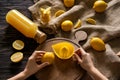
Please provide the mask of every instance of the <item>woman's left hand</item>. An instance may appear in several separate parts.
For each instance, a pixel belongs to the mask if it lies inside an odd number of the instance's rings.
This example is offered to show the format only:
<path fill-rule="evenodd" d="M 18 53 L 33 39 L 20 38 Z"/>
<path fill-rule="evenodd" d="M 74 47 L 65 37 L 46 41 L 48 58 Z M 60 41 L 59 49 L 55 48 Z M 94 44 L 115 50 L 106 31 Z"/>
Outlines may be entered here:
<path fill-rule="evenodd" d="M 49 62 L 40 63 L 41 61 L 42 56 L 45 54 L 45 51 L 37 51 L 33 52 L 33 53 L 29 58 L 26 66 L 24 70 L 24 72 L 28 75 L 29 73 L 29 76 L 35 73 L 39 70 L 43 68 L 44 68 L 44 67 L 49 65 Z"/>

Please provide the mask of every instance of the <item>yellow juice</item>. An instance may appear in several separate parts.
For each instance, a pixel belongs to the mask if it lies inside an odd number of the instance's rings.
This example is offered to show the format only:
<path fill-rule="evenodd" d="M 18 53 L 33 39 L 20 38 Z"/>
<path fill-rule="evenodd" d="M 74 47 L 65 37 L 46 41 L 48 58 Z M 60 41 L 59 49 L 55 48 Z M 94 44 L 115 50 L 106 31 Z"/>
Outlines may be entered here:
<path fill-rule="evenodd" d="M 6 17 L 6 21 L 10 24 L 16 29 L 21 32 L 21 33 L 27 37 L 32 38 L 34 38 L 37 32 L 38 28 L 38 26 L 33 22 L 21 13 L 19 11 L 15 10 L 11 10 L 7 13 Z"/>

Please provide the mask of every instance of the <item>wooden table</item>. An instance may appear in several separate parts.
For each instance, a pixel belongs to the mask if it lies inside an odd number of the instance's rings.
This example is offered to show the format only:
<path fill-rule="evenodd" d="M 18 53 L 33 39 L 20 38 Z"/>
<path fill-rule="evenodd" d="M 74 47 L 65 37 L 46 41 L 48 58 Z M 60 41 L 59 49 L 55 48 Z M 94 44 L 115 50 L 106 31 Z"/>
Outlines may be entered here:
<path fill-rule="evenodd" d="M 28 58 L 31 54 L 36 48 L 38 45 L 33 39 L 27 38 L 12 27 L 7 23 L 6 24 L 5 16 L 8 11 L 12 9 L 16 9 L 18 10 L 26 16 L 30 18 L 30 13 L 27 8 L 33 4 L 32 0 L 0 0 L 0 80 L 6 80 L 8 78 L 13 76 L 17 74 L 24 69 L 24 68 L 26 64 L 26 62 Z M 10 61 L 10 56 L 14 53 L 19 51 L 16 51 L 16 50 L 11 47 L 13 46 L 11 46 L 13 41 L 15 40 L 18 39 L 23 40 L 25 44 L 25 48 L 20 52 L 23 52 L 24 54 L 23 62 L 22 60 L 21 63 L 19 63 L 15 64 Z M 31 78 L 28 78 L 28 80 L 33 80 L 33 77 L 29 77 Z"/>

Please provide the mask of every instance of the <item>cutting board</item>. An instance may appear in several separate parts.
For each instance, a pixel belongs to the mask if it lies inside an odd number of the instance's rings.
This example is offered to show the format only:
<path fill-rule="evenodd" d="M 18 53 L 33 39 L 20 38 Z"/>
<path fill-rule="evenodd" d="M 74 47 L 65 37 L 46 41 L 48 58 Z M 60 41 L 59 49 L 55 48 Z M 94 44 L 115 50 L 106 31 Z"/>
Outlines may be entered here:
<path fill-rule="evenodd" d="M 62 60 L 57 57 L 55 57 L 54 63 L 51 65 L 44 68 L 36 73 L 35 76 L 36 76 L 38 80 L 77 80 L 81 79 L 85 72 L 76 61 L 72 60 L 74 59 L 72 58 L 66 60 Z M 50 51 L 54 52 L 53 51 L 51 47 L 52 45 L 57 43 L 60 42 L 66 41 L 69 42 L 74 45 L 75 49 L 77 49 L 81 46 L 78 44 L 76 43 L 78 42 L 74 42 L 75 40 L 73 41 L 69 39 L 63 38 L 55 38 L 48 40 L 44 42 L 44 43 L 39 46 L 38 47 L 36 50 Z"/>

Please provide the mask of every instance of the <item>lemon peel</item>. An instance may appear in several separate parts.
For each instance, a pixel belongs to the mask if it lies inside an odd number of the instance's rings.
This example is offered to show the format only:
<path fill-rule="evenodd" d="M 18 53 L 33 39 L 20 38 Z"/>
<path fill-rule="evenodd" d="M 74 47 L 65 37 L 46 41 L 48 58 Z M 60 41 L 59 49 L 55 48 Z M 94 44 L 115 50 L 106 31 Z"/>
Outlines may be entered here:
<path fill-rule="evenodd" d="M 50 21 L 51 17 L 51 7 L 49 7 L 45 9 L 44 8 L 40 8 L 40 14 L 41 12 L 40 18 L 43 23 L 48 23 Z"/>

